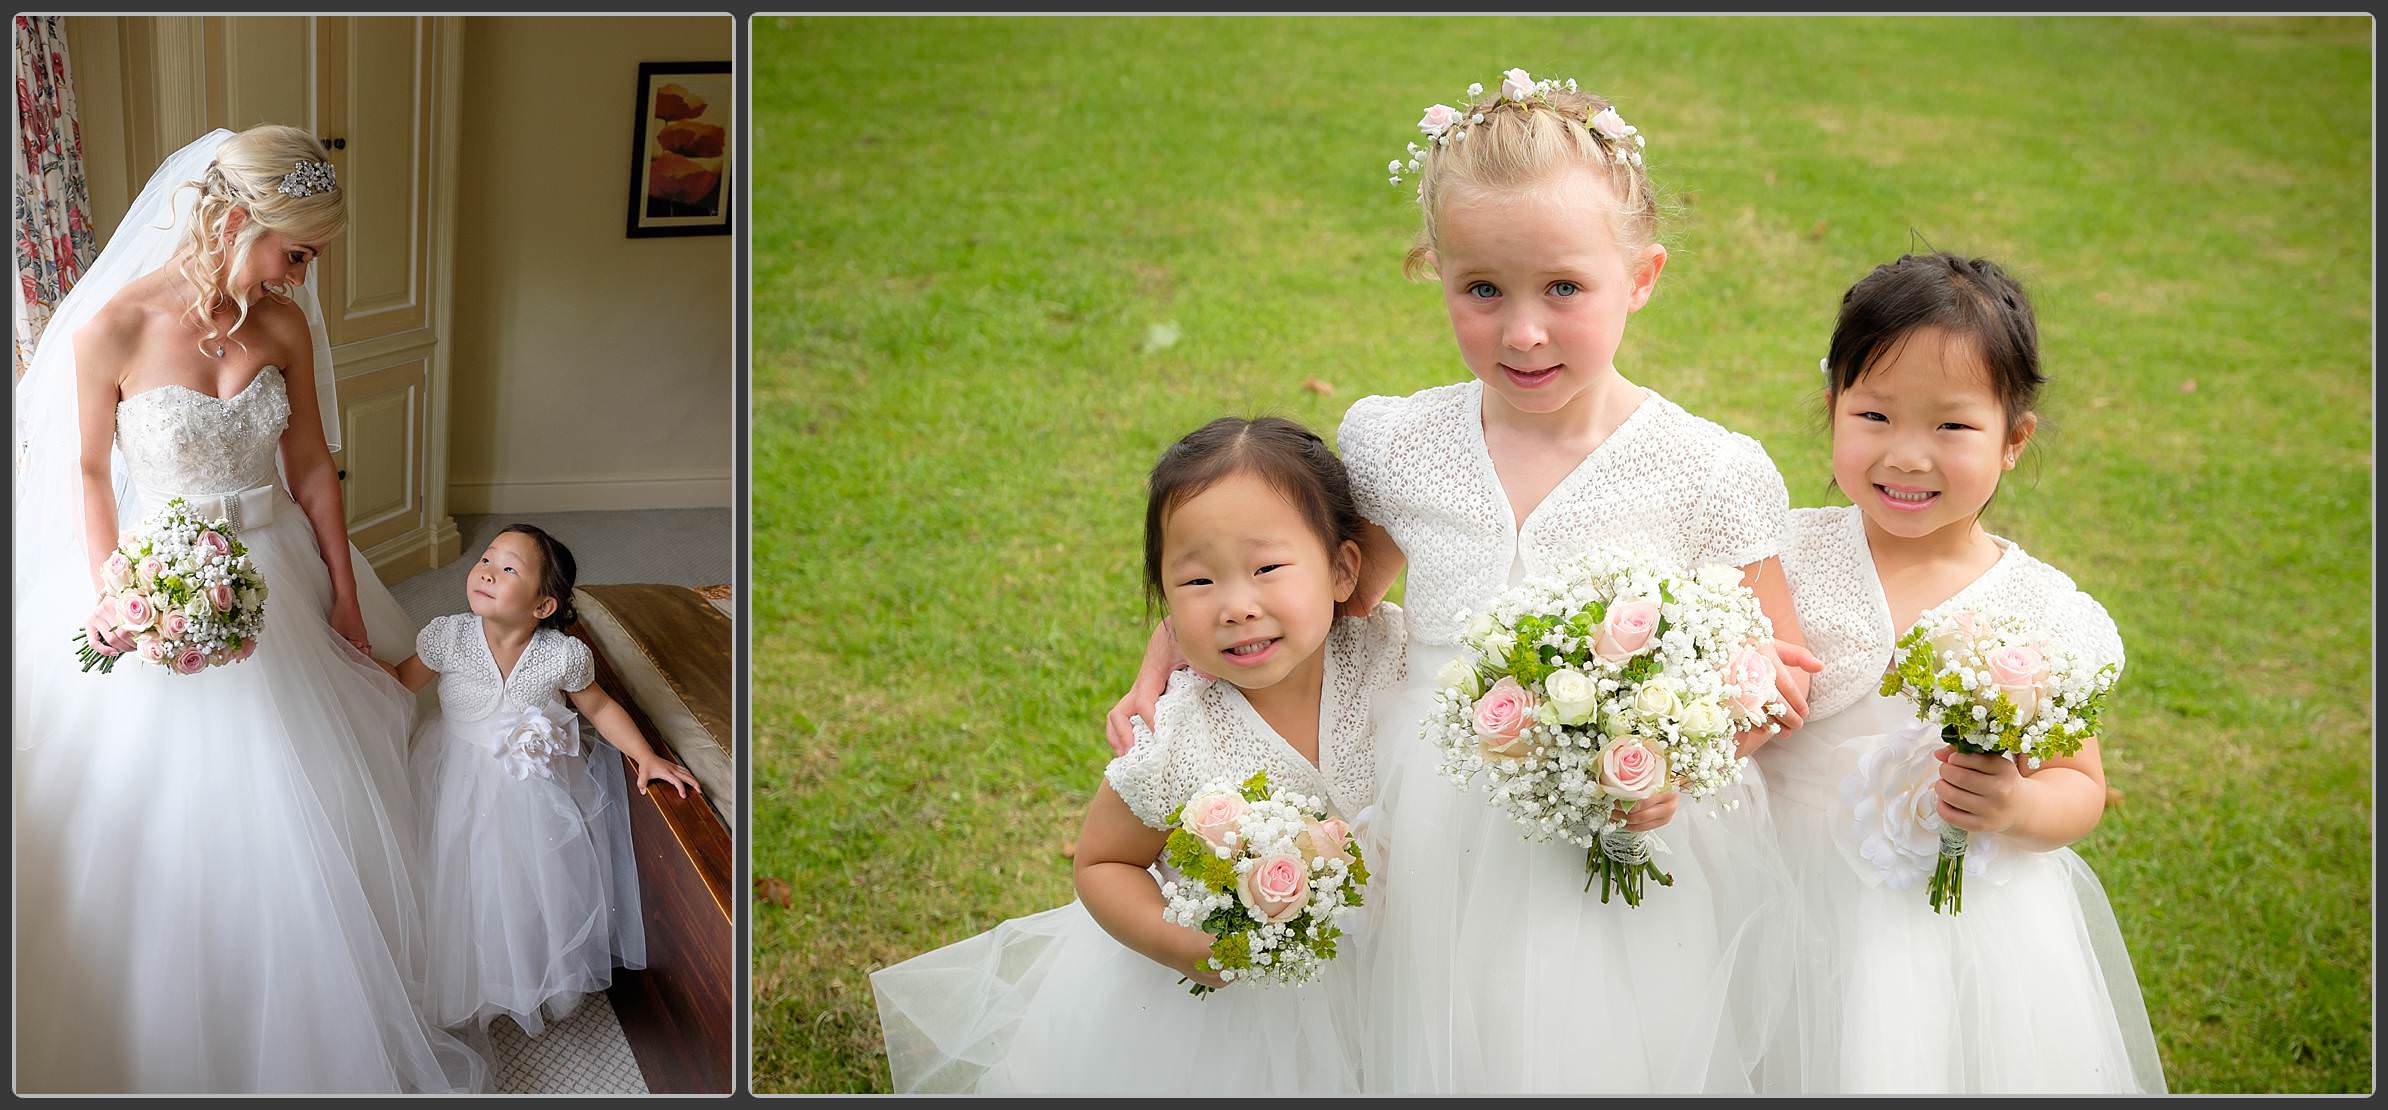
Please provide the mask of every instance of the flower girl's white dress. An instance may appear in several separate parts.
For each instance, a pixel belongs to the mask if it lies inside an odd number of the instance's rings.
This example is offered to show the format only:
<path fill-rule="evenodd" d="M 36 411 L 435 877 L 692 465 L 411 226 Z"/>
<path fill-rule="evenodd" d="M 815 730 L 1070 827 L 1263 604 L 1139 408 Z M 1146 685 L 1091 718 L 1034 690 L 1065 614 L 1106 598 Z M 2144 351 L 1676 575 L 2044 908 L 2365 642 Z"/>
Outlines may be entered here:
<path fill-rule="evenodd" d="M 413 699 L 329 625 L 332 585 L 310 520 L 282 487 L 275 459 L 292 411 L 281 370 L 269 366 L 229 399 L 170 384 L 119 401 L 116 439 L 140 496 L 119 506 L 128 527 L 179 495 L 208 517 L 230 516 L 269 592 L 264 628 L 251 659 L 185 676 L 126 656 L 108 674 L 79 672 L 68 638 L 91 609 L 93 595 L 25 590 L 29 567 L 19 562 L 14 706 L 17 1079 L 19 1091 L 266 1092 L 473 1091 L 485 1074 L 480 1057 L 418 1016 L 426 947 L 414 876 L 415 809 L 405 767 Z M 349 550 L 360 609 L 376 646 L 400 650 L 413 627 L 352 545 Z M 45 529 L 79 550 L 79 521 L 18 520 L 19 529 Z"/>
<path fill-rule="evenodd" d="M 1668 847 L 1653 858 L 1674 885 L 1652 884 L 1638 909 L 1586 892 L 1585 850 L 1557 840 L 1535 844 L 1485 801 L 1480 783 L 1461 789 L 1439 773 L 1440 751 L 1419 733 L 1433 706 L 1435 676 L 1452 657 L 1465 617 L 1506 587 L 1597 547 L 1620 547 L 1687 564 L 1750 564 L 1776 554 L 1788 494 L 1758 443 L 1693 415 L 1653 393 L 1517 526 L 1482 437 L 1482 383 L 1472 380 L 1400 397 L 1367 397 L 1350 408 L 1338 437 L 1361 510 L 1390 532 L 1408 560 L 1406 605 L 1412 638 L 1407 682 L 1379 704 L 1379 837 L 1369 839 L 1378 921 L 1365 943 L 1363 1080 L 1368 1089 L 1398 1092 L 1642 1092 L 1747 1090 L 1759 1050 L 1788 993 L 1785 950 L 1794 941 L 1772 910 L 1789 904 L 1758 774 L 1705 803 L 1686 802 L 1657 837 Z"/>
<path fill-rule="evenodd" d="M 414 770 L 424 809 L 424 857 L 432 972 L 426 1010 L 443 1026 L 486 1025 L 502 1013 L 536 1036 L 547 1018 L 568 1014 L 584 993 L 607 988 L 614 967 L 643 968 L 645 952 L 620 755 L 592 730 L 582 730 L 563 692 L 585 689 L 594 679 L 594 661 L 586 643 L 553 629 L 539 628 L 509 673 L 500 675 L 478 615 L 446 615 L 427 624 L 417 639 L 417 655 L 438 674 L 439 713 L 418 726 Z"/>
<path fill-rule="evenodd" d="M 1757 758 L 1775 794 L 1775 815 L 1800 892 L 1810 940 L 1801 962 L 1800 1005 L 1764 1069 L 1769 1090 L 1811 1092 L 2161 1092 L 2161 1063 L 2122 937 L 2098 879 L 2070 848 L 2036 853 L 1999 845 L 1996 837 L 1973 836 L 1961 915 L 1933 912 L 1921 876 L 1909 885 L 1890 886 L 1865 856 L 1864 836 L 1901 832 L 1936 848 L 1937 829 L 1894 828 L 1879 818 L 1861 828 L 1852 776 L 1864 756 L 1902 744 L 1911 759 L 1927 761 L 1937 739 L 1901 733 L 1915 718 L 1910 702 L 1878 692 L 1897 637 L 1867 543 L 1861 510 L 1845 507 L 1794 511 L 1784 561 L 1808 644 L 1826 666 L 1813 685 L 1810 721 L 1761 750 Z M 2003 540 L 2004 552 L 1992 568 L 1940 606 L 2012 614 L 2040 627 L 2092 666 L 2123 663 L 2123 647 L 2107 612 L 2061 572 Z"/>
<path fill-rule="evenodd" d="M 1075 900 L 872 973 L 894 1087 L 901 1092 L 1252 1095 L 1335 1094 L 1358 1090 L 1348 1019 L 1357 969 L 1346 948 L 1314 982 L 1296 988 L 1237 984 L 1198 999 L 1180 975 L 1117 942 Z M 1157 829 L 1196 791 L 1224 778 L 1239 781 L 1265 769 L 1272 784 L 1322 797 L 1336 815 L 1355 821 L 1372 801 L 1374 773 L 1369 712 L 1370 697 L 1400 678 L 1402 663 L 1402 610 L 1383 603 L 1369 617 L 1337 619 L 1325 648 L 1318 765 L 1313 765 L 1270 728 L 1233 684 L 1181 671 L 1172 675 L 1149 732 L 1139 727 L 1134 747 L 1108 765 L 1107 780 L 1140 820 Z M 1345 919 L 1348 936 L 1368 929 L 1365 907 Z"/>

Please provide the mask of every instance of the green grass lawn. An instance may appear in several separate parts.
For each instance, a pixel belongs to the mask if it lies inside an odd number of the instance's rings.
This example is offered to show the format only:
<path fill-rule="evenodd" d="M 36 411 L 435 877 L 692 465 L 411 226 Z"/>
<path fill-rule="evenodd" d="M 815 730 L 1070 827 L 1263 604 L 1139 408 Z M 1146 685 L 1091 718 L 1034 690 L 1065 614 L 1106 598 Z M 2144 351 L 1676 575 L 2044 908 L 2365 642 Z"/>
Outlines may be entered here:
<path fill-rule="evenodd" d="M 1629 326 L 1619 369 L 1767 446 L 1800 505 L 1832 504 L 1815 372 L 1843 289 L 1912 241 L 1996 257 L 2030 284 L 2052 380 L 2041 437 L 1994 504 L 1989 525 L 2076 576 L 2118 619 L 2132 660 L 2105 750 L 2119 802 L 2081 848 L 2113 898 L 2175 1091 L 2365 1091 L 2372 1078 L 2371 27 L 2367 20 L 2097 19 L 801 19 L 759 19 L 754 29 L 753 874 L 789 884 L 788 903 L 754 902 L 754 1086 L 761 1091 L 885 1090 L 888 1081 L 867 972 L 1072 897 L 1067 849 L 1105 760 L 1101 716 L 1129 679 L 1151 624 L 1139 596 L 1141 478 L 1163 445 L 1216 414 L 1278 412 L 1331 434 L 1351 400 L 1463 379 L 1437 290 L 1399 275 L 1417 216 L 1383 173 L 1424 107 L 1515 64 L 1608 94 L 1649 137 L 1650 168 L 1677 206 L 1659 295 Z"/>

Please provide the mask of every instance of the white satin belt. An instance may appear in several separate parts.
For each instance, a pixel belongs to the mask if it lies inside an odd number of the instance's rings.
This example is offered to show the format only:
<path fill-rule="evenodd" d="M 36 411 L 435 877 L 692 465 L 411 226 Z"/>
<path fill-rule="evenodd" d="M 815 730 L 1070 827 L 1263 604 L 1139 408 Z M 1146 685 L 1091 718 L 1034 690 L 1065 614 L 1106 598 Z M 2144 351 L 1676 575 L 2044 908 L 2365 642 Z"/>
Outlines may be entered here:
<path fill-rule="evenodd" d="M 178 496 L 202 520 L 225 519 L 236 533 L 245 528 L 263 526 L 273 521 L 282 490 L 279 485 L 270 483 L 244 490 L 215 494 L 168 494 L 148 498 L 144 519 Z"/>

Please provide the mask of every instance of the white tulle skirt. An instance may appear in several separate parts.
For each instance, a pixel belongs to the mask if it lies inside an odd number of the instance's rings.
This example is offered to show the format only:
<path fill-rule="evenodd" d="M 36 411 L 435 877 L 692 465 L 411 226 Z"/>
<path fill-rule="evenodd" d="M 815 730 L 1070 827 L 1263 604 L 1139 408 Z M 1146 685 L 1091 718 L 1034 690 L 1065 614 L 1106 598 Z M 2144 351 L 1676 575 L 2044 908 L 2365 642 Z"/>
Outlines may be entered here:
<path fill-rule="evenodd" d="M 91 608 L 91 596 L 18 568 L 13 718 L 18 1090 L 67 1092 L 385 1092 L 478 1090 L 485 1074 L 481 1057 L 424 1021 L 416 1006 L 428 964 L 412 859 L 416 824 L 405 767 L 413 697 L 329 628 L 330 581 L 304 513 L 278 493 L 272 520 L 240 531 L 270 591 L 265 627 L 253 658 L 188 677 L 127 657 L 109 674 L 81 673 L 69 641 Z M 352 546 L 359 599 L 377 652 L 404 657 L 414 629 Z"/>
<path fill-rule="evenodd" d="M 1348 1023 L 1356 969 L 1340 956 L 1317 981 L 1300 987 L 1233 986 L 1197 999 L 1177 974 L 1115 941 L 1075 900 L 871 974 L 895 1090 L 902 1092 L 1206 1096 L 1271 1096 L 1351 1093 L 1359 1090 Z M 1366 928 L 1364 919 L 1350 926 L 1354 936 Z"/>
<path fill-rule="evenodd" d="M 1432 705 L 1431 677 L 1456 653 L 1452 647 L 1412 643 L 1407 684 L 1377 700 L 1378 814 L 1366 834 L 1379 926 L 1362 943 L 1363 1080 L 1368 1091 L 1458 1093 L 1749 1092 L 1761 1052 L 1788 1008 L 1790 952 L 1798 945 L 1784 868 L 1775 854 L 1766 793 L 1753 769 L 1746 785 L 1701 803 L 1686 802 L 1658 837 L 1668 848 L 1653 857 L 1673 886 L 1650 885 L 1639 908 L 1586 891 L 1585 849 L 1562 842 L 1528 843 L 1517 825 L 1485 802 L 1480 784 L 1462 789 L 1439 774 L 1440 752 L 1418 732 Z"/>
<path fill-rule="evenodd" d="M 2000 851 L 1983 874 L 1967 874 L 1962 914 L 1935 914 L 1922 887 L 1890 888 L 1843 843 L 1835 827 L 1850 820 L 1840 789 L 1864 752 L 1909 721 L 1905 702 L 1870 696 L 1858 705 L 1782 738 L 1761 753 L 1811 941 L 1799 961 L 1798 1019 L 1785 1025 L 1763 1073 L 1768 1090 L 1813 1093 L 2116 1093 L 2165 1091 L 2161 1064 L 2127 951 L 2099 880 L 2073 851 Z"/>
<path fill-rule="evenodd" d="M 414 771 L 423 810 L 425 907 L 430 943 L 430 978 L 425 1011 L 439 1026 L 482 1029 L 502 1014 L 536 1037 L 550 1020 L 566 1017 L 588 993 L 609 987 L 614 967 L 644 968 L 645 948 L 621 757 L 558 703 L 549 712 L 588 743 L 584 755 L 554 757 L 550 777 L 512 778 L 483 733 L 505 721 L 451 722 L 434 713 L 417 730 Z"/>

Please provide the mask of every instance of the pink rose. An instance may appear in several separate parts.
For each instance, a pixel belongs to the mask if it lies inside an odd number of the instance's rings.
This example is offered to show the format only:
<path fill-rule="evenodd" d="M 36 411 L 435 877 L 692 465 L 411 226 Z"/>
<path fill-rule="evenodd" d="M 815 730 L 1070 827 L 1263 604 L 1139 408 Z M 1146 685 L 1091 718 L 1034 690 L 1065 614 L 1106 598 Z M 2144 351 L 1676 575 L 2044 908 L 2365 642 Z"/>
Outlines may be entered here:
<path fill-rule="evenodd" d="M 180 674 L 188 675 L 197 674 L 208 666 L 207 653 L 200 648 L 192 647 L 184 650 L 173 658 L 173 669 Z"/>
<path fill-rule="evenodd" d="M 1308 897 L 1307 867 L 1299 857 L 1281 854 L 1263 857 L 1255 861 L 1238 881 L 1238 895 L 1243 904 L 1262 922 L 1277 924 L 1293 920 L 1304 908 Z"/>
<path fill-rule="evenodd" d="M 152 627 L 158 617 L 158 609 L 147 596 L 135 593 L 124 596 L 118 603 L 118 625 L 125 630 L 138 632 L 147 630 Z"/>
<path fill-rule="evenodd" d="M 1524 752 L 1523 730 L 1536 707 L 1536 699 L 1513 677 L 1504 677 L 1489 688 L 1475 706 L 1475 729 L 1486 754 L 1502 756 L 1522 756 Z"/>
<path fill-rule="evenodd" d="M 162 664 L 166 662 L 168 657 L 168 648 L 165 640 L 153 634 L 146 634 L 137 638 L 137 650 L 142 659 L 148 662 Z"/>
<path fill-rule="evenodd" d="M 205 592 L 206 600 L 219 613 L 228 612 L 233 608 L 235 600 L 234 589 L 228 584 L 216 584 L 208 587 Z"/>
<path fill-rule="evenodd" d="M 165 613 L 159 623 L 159 629 L 167 639 L 180 640 L 188 631 L 188 619 L 184 613 L 179 610 L 172 610 Z"/>
<path fill-rule="evenodd" d="M 139 560 L 135 567 L 139 583 L 144 586 L 154 585 L 157 579 L 164 571 L 164 562 L 156 556 L 146 556 Z"/>
<path fill-rule="evenodd" d="M 1238 822 L 1249 809 L 1249 805 L 1239 794 L 1219 792 L 1199 796 L 1188 802 L 1181 814 L 1181 826 L 1221 852 L 1230 850 Z"/>
<path fill-rule="evenodd" d="M 1647 650 L 1660 619 L 1660 610 L 1657 603 L 1636 598 L 1620 600 L 1609 608 L 1593 647 L 1594 654 L 1603 660 L 1621 663 Z"/>
<path fill-rule="evenodd" d="M 1728 663 L 1727 677 L 1735 686 L 1734 704 L 1748 717 L 1763 717 L 1767 703 L 1774 697 L 1776 669 L 1773 660 L 1762 650 L 1746 647 L 1737 651 Z"/>
<path fill-rule="evenodd" d="M 1341 819 L 1331 818 L 1324 821 L 1306 821 L 1302 844 L 1310 857 L 1322 859 L 1343 855 L 1350 839 L 1349 828 Z"/>
<path fill-rule="evenodd" d="M 230 543 L 224 536 L 212 530 L 206 530 L 201 533 L 197 540 L 198 546 L 215 556 L 228 558 L 230 554 Z"/>
<path fill-rule="evenodd" d="M 1619 799 L 1640 800 L 1654 796 L 1666 788 L 1666 762 L 1662 754 L 1641 740 L 1630 737 L 1620 737 L 1611 741 L 1600 753 L 1599 784 L 1608 794 Z"/>
<path fill-rule="evenodd" d="M 2016 708 L 2015 722 L 2020 725 L 2030 722 L 2035 715 L 2042 699 L 2040 687 L 2049 670 L 2045 655 L 2039 649 L 2029 646 L 2010 646 L 1991 651 L 1986 660 L 1993 682 Z"/>
<path fill-rule="evenodd" d="M 1426 109 L 1422 118 L 1418 125 L 1421 131 L 1430 136 L 1439 137 L 1458 121 L 1459 113 L 1448 105 L 1436 104 Z"/>
<path fill-rule="evenodd" d="M 112 552 L 103 565 L 103 579 L 110 590 L 122 590 L 129 584 L 132 571 L 131 560 L 120 551 Z"/>
<path fill-rule="evenodd" d="M 1501 96 L 1507 100 L 1522 102 L 1529 98 L 1535 92 L 1535 84 L 1529 73 L 1521 68 L 1513 68 L 1505 72 L 1501 85 Z"/>
<path fill-rule="evenodd" d="M 254 654 L 257 647 L 258 641 L 256 637 L 251 637 L 242 641 L 239 647 L 230 653 L 229 660 L 235 662 L 244 661 Z"/>

